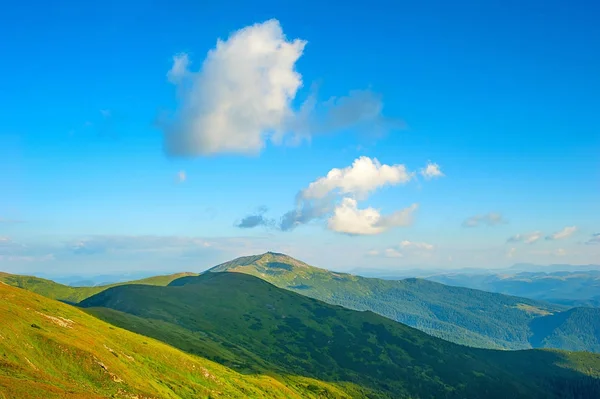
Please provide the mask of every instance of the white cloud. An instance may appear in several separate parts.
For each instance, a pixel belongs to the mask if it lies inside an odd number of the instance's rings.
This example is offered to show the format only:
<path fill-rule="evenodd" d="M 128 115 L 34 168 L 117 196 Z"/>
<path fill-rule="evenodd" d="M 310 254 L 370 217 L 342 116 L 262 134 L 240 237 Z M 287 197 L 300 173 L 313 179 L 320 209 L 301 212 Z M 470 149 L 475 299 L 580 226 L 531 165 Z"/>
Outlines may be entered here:
<path fill-rule="evenodd" d="M 425 167 L 420 170 L 420 174 L 427 180 L 435 178 L 443 177 L 444 175 L 441 170 L 438 164 L 437 163 L 427 162 L 429 163 Z"/>
<path fill-rule="evenodd" d="M 559 231 L 552 234 L 546 237 L 547 240 L 558 240 L 567 238 L 574 234 L 576 232 L 577 228 L 576 226 L 568 226 Z"/>
<path fill-rule="evenodd" d="M 388 215 L 381 215 L 379 211 L 371 207 L 363 209 L 359 209 L 356 200 L 348 197 L 342 199 L 342 202 L 334 209 L 333 214 L 328 221 L 328 228 L 333 231 L 353 235 L 370 235 L 379 234 L 395 227 L 411 225 L 412 221 L 412 215 L 419 205 L 414 204 L 407 208 Z"/>
<path fill-rule="evenodd" d="M 494 226 L 500 224 L 506 223 L 506 221 L 500 213 L 491 212 L 489 213 L 480 215 L 476 215 L 468 218 L 462 223 L 463 227 L 477 227 L 484 224 L 490 226 Z"/>
<path fill-rule="evenodd" d="M 375 158 L 372 159 L 366 156 L 362 156 L 353 161 L 351 166 L 342 169 L 336 168 L 331 169 L 326 175 L 309 184 L 307 188 L 301 191 L 301 196 L 306 199 L 319 199 L 324 198 L 332 192 L 337 190 L 342 194 L 349 194 L 364 198 L 370 193 L 378 189 L 387 185 L 394 185 L 407 183 L 414 177 L 414 173 L 408 172 L 405 166 L 401 164 L 391 165 L 382 164 Z"/>
<path fill-rule="evenodd" d="M 302 75 L 296 69 L 296 63 L 303 53 L 307 42 L 300 39 L 287 39 L 277 19 L 251 25 L 234 32 L 225 40 L 218 39 L 216 47 L 209 51 L 199 71 L 192 71 L 190 57 L 185 53 L 174 55 L 171 69 L 167 73 L 167 80 L 176 85 L 179 103 L 176 112 L 168 118 L 163 118 L 158 122 L 165 135 L 165 148 L 168 154 L 174 156 L 199 156 L 220 153 L 258 154 L 269 140 L 275 144 L 294 142 L 309 138 L 314 134 L 332 132 L 349 128 L 373 131 L 403 127 L 398 121 L 384 118 L 382 114 L 383 104 L 380 96 L 368 90 L 350 91 L 349 95 L 330 99 L 322 103 L 318 102 L 315 94 L 308 97 L 297 110 L 292 104 L 302 83 Z"/>
<path fill-rule="evenodd" d="M 542 232 L 538 231 L 522 234 L 518 234 L 508 239 L 508 242 L 522 242 L 526 244 L 532 244 L 538 241 L 542 236 Z"/>
<path fill-rule="evenodd" d="M 511 258 L 513 258 L 516 253 L 517 249 L 514 247 L 513 247 L 509 249 L 506 254 L 506 257 Z"/>
<path fill-rule="evenodd" d="M 384 251 L 384 253 L 385 257 L 392 258 L 397 258 L 404 257 L 404 255 L 400 252 L 393 248 L 389 248 Z"/>
<path fill-rule="evenodd" d="M 403 253 L 394 248 L 387 248 L 382 251 L 376 250 L 370 250 L 367 252 L 367 256 L 374 257 L 396 258 L 400 258 L 405 257 Z"/>
<path fill-rule="evenodd" d="M 187 175 L 185 171 L 182 170 L 178 172 L 176 176 L 176 179 L 178 183 L 182 183 L 186 181 L 187 179 Z"/>
<path fill-rule="evenodd" d="M 167 76 L 168 81 L 174 84 L 178 84 L 186 77 L 189 72 L 188 70 L 190 63 L 188 55 L 184 53 L 173 56 L 173 64 L 170 70 L 168 71 Z"/>
<path fill-rule="evenodd" d="M 303 52 L 306 42 L 298 39 L 287 40 L 278 21 L 270 20 L 263 23 L 252 25 L 235 32 L 225 41 L 219 39 L 215 48 L 209 51 L 200 72 L 195 73 L 188 71 L 189 59 L 184 53 L 174 57 L 174 64 L 168 74 L 168 80 L 180 86 L 181 104 L 175 119 L 166 127 L 166 150 L 173 155 L 194 156 L 225 152 L 236 153 L 257 153 L 263 148 L 266 138 L 282 130 L 293 113 L 291 103 L 302 84 L 301 76 L 295 69 L 295 64 Z"/>
<path fill-rule="evenodd" d="M 400 243 L 400 247 L 406 249 L 410 249 L 423 250 L 430 251 L 434 249 L 434 245 L 432 244 L 427 243 L 423 242 L 413 242 L 406 240 L 405 240 Z"/>

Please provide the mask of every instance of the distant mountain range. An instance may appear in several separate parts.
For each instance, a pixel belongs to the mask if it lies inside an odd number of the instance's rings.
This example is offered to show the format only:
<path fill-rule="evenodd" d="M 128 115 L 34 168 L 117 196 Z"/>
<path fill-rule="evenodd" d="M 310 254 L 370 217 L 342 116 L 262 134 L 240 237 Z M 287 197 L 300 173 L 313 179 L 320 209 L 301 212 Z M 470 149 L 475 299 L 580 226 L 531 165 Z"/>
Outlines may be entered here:
<path fill-rule="evenodd" d="M 465 274 L 461 273 L 452 273 L 429 276 L 429 280 L 455 286 L 459 286 L 524 297 L 571 306 L 585 306 L 600 307 L 600 270 L 595 270 L 584 271 L 534 272 Z"/>
<path fill-rule="evenodd" d="M 555 348 L 560 349 L 597 351 L 600 346 L 600 335 L 595 327 L 600 324 L 600 315 L 596 312 L 583 310 L 576 315 L 586 314 L 578 319 L 582 324 L 575 326 L 571 323 L 540 323 L 541 318 L 563 320 L 564 313 L 570 307 L 535 300 L 472 289 L 447 285 L 421 279 L 389 280 L 362 277 L 314 267 L 283 254 L 269 252 L 265 254 L 239 258 L 211 268 L 206 273 L 223 272 L 233 272 L 253 275 L 279 287 L 332 304 L 356 310 L 369 310 L 432 335 L 452 342 L 475 347 L 497 349 Z M 19 286 L 58 300 L 76 303 L 121 283 L 99 287 L 72 287 L 33 277 L 9 275 L 0 278 L 8 284 Z M 192 272 L 160 276 L 134 281 L 129 284 L 144 284 L 164 286 L 181 277 L 194 276 Z"/>

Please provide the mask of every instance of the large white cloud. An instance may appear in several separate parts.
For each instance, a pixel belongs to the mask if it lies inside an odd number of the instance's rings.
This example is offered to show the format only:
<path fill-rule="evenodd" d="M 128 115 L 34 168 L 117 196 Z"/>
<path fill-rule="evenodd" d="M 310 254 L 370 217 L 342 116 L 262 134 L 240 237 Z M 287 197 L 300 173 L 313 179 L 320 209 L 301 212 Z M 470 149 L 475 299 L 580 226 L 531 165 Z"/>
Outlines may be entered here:
<path fill-rule="evenodd" d="M 300 39 L 287 39 L 277 20 L 269 20 L 233 32 L 226 40 L 218 40 L 215 48 L 209 51 L 200 69 L 196 71 L 190 70 L 191 60 L 184 52 L 173 57 L 173 64 L 167 75 L 167 80 L 176 86 L 179 100 L 176 112 L 171 117 L 163 118 L 158 122 L 165 135 L 165 149 L 171 156 L 199 156 L 220 153 L 233 153 L 252 154 L 259 153 L 269 139 L 276 144 L 310 138 L 314 134 L 332 132 L 349 128 L 355 128 L 372 132 L 402 127 L 402 123 L 396 120 L 384 118 L 382 114 L 383 104 L 380 96 L 368 90 L 353 90 L 346 96 L 336 97 L 324 102 L 317 101 L 316 93 L 311 94 L 296 110 L 293 105 L 298 91 L 303 83 L 301 74 L 296 70 L 296 63 L 303 53 L 307 42 Z"/>
<path fill-rule="evenodd" d="M 414 173 L 408 172 L 405 166 L 400 164 L 392 165 L 381 164 L 376 158 L 371 159 L 365 156 L 361 156 L 352 163 L 352 165 L 342 169 L 336 168 L 331 169 L 326 175 L 309 184 L 307 188 L 301 191 L 301 196 L 306 199 L 317 199 L 324 198 L 332 192 L 337 190 L 342 194 L 350 194 L 355 195 L 360 198 L 364 198 L 370 193 L 383 186 L 407 183 L 414 177 Z"/>
<path fill-rule="evenodd" d="M 545 238 L 548 240 L 558 240 L 567 238 L 571 236 L 577 231 L 577 227 L 575 226 L 567 226 L 561 230 L 550 235 Z"/>
<path fill-rule="evenodd" d="M 175 119 L 165 126 L 166 147 L 168 152 L 175 155 L 200 155 L 222 152 L 245 153 L 256 153 L 262 149 L 266 136 L 278 131 L 286 125 L 286 119 L 292 116 L 291 103 L 302 83 L 301 75 L 295 71 L 295 63 L 302 54 L 306 42 L 298 39 L 287 40 L 278 21 L 271 20 L 250 26 L 233 33 L 226 41 L 218 40 L 215 48 L 209 52 L 199 73 L 193 73 L 188 70 L 189 62 L 187 55 L 176 56 L 167 77 L 170 81 L 180 86 L 181 104 Z"/>
<path fill-rule="evenodd" d="M 370 235 L 379 234 L 395 227 L 411 225 L 414 211 L 417 209 L 418 205 L 414 204 L 407 208 L 400 210 L 388 215 L 383 215 L 377 210 L 371 207 L 359 209 L 357 201 L 354 198 L 344 197 L 340 204 L 335 207 L 333 214 L 328 221 L 328 228 L 336 232 L 354 235 Z"/>

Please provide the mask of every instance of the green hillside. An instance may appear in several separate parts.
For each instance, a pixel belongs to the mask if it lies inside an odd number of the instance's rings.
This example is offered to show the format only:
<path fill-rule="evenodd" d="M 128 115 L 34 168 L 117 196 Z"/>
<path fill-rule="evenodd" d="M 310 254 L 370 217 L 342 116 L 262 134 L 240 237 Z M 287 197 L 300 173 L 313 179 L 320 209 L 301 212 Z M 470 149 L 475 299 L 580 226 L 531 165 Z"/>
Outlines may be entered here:
<path fill-rule="evenodd" d="M 350 384 L 339 386 L 300 376 L 255 374 L 245 375 L 208 360 L 188 354 L 158 341 L 110 325 L 72 306 L 0 283 L 0 399 L 56 399 L 60 398 L 83 399 L 116 398 L 139 399 L 162 398 L 168 399 L 187 398 L 191 399 L 214 398 L 349 398 L 348 391 L 356 397 L 360 395 L 360 389 Z"/>
<path fill-rule="evenodd" d="M 167 285 L 172 281 L 181 277 L 198 275 L 194 273 L 179 273 L 168 275 L 155 276 L 143 279 L 128 282 L 118 283 L 103 286 L 81 287 L 74 287 L 60 284 L 53 281 L 32 276 L 26 276 L 4 273 L 0 272 L 0 282 L 28 290 L 53 299 L 71 303 L 77 303 L 84 299 L 104 290 L 111 287 L 127 284 L 136 284 L 157 285 L 162 286 Z"/>
<path fill-rule="evenodd" d="M 239 272 L 256 276 L 275 285 L 325 302 L 359 310 L 369 310 L 452 342 L 483 348 L 525 349 L 531 348 L 529 323 L 536 317 L 560 312 L 564 307 L 526 299 L 464 288 L 449 286 L 421 279 L 409 279 L 398 281 L 369 278 L 334 272 L 310 266 L 283 254 L 268 253 L 261 255 L 240 258 L 209 269 L 213 272 Z"/>
<path fill-rule="evenodd" d="M 564 312 L 534 319 L 531 324 L 533 335 L 530 339 L 533 346 L 540 347 L 559 347 L 569 350 L 577 350 L 583 347 L 590 351 L 596 352 L 600 352 L 600 308 L 574 308 Z"/>
<path fill-rule="evenodd" d="M 185 277 L 174 281 L 167 287 L 132 285 L 111 288 L 85 300 L 81 303 L 90 313 L 114 324 L 143 334 L 155 337 L 191 353 L 205 353 L 213 359 L 253 375 L 270 373 L 300 375 L 345 386 L 351 382 L 364 387 L 365 391 L 351 393 L 353 397 L 388 398 L 503 398 L 512 397 L 535 398 L 580 398 L 600 396 L 600 355 L 554 351 L 497 351 L 469 348 L 444 341 L 370 312 L 359 312 L 331 305 L 278 288 L 255 277 L 237 273 L 208 273 L 197 277 Z"/>

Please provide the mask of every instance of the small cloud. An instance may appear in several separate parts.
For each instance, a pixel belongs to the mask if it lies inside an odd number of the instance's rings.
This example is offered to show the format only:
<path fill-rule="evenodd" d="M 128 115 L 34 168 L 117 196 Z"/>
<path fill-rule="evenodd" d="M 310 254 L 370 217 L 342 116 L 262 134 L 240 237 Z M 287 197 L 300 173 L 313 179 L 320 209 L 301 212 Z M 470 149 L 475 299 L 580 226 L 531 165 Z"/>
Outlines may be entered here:
<path fill-rule="evenodd" d="M 105 118 L 110 118 L 111 116 L 111 111 L 107 109 L 101 109 L 100 111 L 101 115 Z"/>
<path fill-rule="evenodd" d="M 467 218 L 462 224 L 463 227 L 478 227 L 482 225 L 495 226 L 501 224 L 507 223 L 506 221 L 500 213 L 490 212 L 490 213 L 479 215 L 477 215 Z"/>
<path fill-rule="evenodd" d="M 379 256 L 381 251 L 377 250 L 372 249 L 374 250 L 369 250 L 367 253 L 368 256 L 373 256 L 371 257 Z"/>
<path fill-rule="evenodd" d="M 376 250 L 371 250 L 367 252 L 367 256 L 372 257 L 398 258 L 400 258 L 404 257 L 404 254 L 394 248 L 387 248 L 382 251 Z"/>
<path fill-rule="evenodd" d="M 260 226 L 272 226 L 276 223 L 273 219 L 267 218 L 263 215 L 268 211 L 266 207 L 262 206 L 257 209 L 256 213 L 244 217 L 241 221 L 236 224 L 236 227 L 241 228 L 254 228 Z"/>
<path fill-rule="evenodd" d="M 11 224 L 22 223 L 22 221 L 21 220 L 5 218 L 0 217 L 0 224 Z"/>
<path fill-rule="evenodd" d="M 342 199 L 342 203 L 335 207 L 333 214 L 328 221 L 328 228 L 333 231 L 351 235 L 373 235 L 382 233 L 394 227 L 407 226 L 412 223 L 413 214 L 419 206 L 416 203 L 407 208 L 400 210 L 388 215 L 381 215 L 379 211 L 371 207 L 363 209 L 359 209 L 356 200 L 348 197 Z"/>
<path fill-rule="evenodd" d="M 576 226 L 568 226 L 570 227 L 566 227 L 561 230 L 546 237 L 546 240 L 558 240 L 567 238 L 574 234 L 576 232 L 577 228 Z"/>
<path fill-rule="evenodd" d="M 534 232 L 522 234 L 518 234 L 513 236 L 508 239 L 508 242 L 522 242 L 526 244 L 532 244 L 538 241 L 542 236 L 542 232 L 540 231 L 536 231 Z"/>
<path fill-rule="evenodd" d="M 511 258 L 513 258 L 516 253 L 517 249 L 514 247 L 513 247 L 509 249 L 506 254 L 506 257 Z"/>
<path fill-rule="evenodd" d="M 434 249 L 434 245 L 428 243 L 422 242 L 413 242 L 406 240 L 405 240 L 400 243 L 400 247 L 406 249 L 414 249 L 421 250 L 430 251 Z"/>
<path fill-rule="evenodd" d="M 426 166 L 420 170 L 420 174 L 426 179 L 428 180 L 445 176 L 442 172 L 438 164 L 436 163 L 428 162 Z"/>
<path fill-rule="evenodd" d="M 384 251 L 384 256 L 390 258 L 400 258 L 405 256 L 400 252 L 393 248 L 389 248 Z"/>
<path fill-rule="evenodd" d="M 589 240 L 584 243 L 588 245 L 593 245 L 600 244 L 600 233 L 594 233 L 596 234 L 592 234 Z"/>
<path fill-rule="evenodd" d="M 319 199 L 327 197 L 329 194 L 335 191 L 345 195 L 350 194 L 355 195 L 361 198 L 366 198 L 368 194 L 376 190 L 385 186 L 390 186 L 407 183 L 414 177 L 414 173 L 408 172 L 405 165 L 400 164 L 392 165 L 382 164 L 375 158 L 372 159 L 366 156 L 362 156 L 354 160 L 351 166 L 342 169 L 334 168 L 329 171 L 325 177 L 322 177 L 309 184 L 307 188 L 301 191 L 300 195 L 306 199 Z"/>
<path fill-rule="evenodd" d="M 178 183 L 182 183 L 186 181 L 187 179 L 187 175 L 185 171 L 182 170 L 178 172 L 176 176 L 176 180 Z"/>

